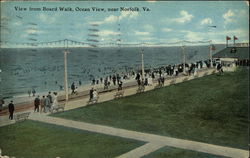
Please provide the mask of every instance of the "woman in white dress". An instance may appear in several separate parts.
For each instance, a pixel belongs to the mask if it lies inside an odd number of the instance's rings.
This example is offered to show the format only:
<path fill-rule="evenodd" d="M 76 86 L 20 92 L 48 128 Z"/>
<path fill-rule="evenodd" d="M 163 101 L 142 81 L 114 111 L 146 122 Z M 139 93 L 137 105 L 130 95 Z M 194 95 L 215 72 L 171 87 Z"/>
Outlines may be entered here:
<path fill-rule="evenodd" d="M 58 93 L 54 92 L 53 102 L 52 106 L 52 110 L 57 108 L 58 107 L 58 103 L 57 94 Z"/>
<path fill-rule="evenodd" d="M 194 76 L 197 76 L 197 68 L 195 66 L 194 71 Z"/>
<path fill-rule="evenodd" d="M 98 94 L 96 90 L 96 88 L 93 92 L 93 100 L 96 102 L 98 98 Z"/>
<path fill-rule="evenodd" d="M 148 81 L 149 86 L 152 86 L 153 85 L 153 81 L 151 76 L 150 78 L 149 76 Z"/>

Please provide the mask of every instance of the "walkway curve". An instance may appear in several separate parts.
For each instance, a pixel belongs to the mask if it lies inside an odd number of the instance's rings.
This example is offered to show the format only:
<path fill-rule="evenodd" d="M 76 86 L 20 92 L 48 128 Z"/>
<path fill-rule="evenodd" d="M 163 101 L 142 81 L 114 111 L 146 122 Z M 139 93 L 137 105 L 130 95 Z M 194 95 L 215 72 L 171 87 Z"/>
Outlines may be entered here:
<path fill-rule="evenodd" d="M 207 153 L 216 155 L 229 157 L 236 158 L 248 158 L 249 154 L 249 152 L 245 150 L 228 147 L 224 147 L 222 146 L 192 141 L 181 139 L 173 138 L 165 136 L 160 136 L 158 135 L 139 132 L 122 129 L 100 125 L 82 122 L 65 119 L 47 116 L 46 115 L 42 115 L 32 114 L 29 119 L 33 120 L 57 125 L 73 128 L 84 130 L 92 132 L 98 133 L 115 136 L 146 142 L 161 146 L 168 146 L 190 150 Z"/>
<path fill-rule="evenodd" d="M 154 144 L 152 143 L 148 143 L 144 145 L 137 148 L 115 158 L 139 158 L 146 155 L 159 149 L 165 146 L 165 145 Z"/>

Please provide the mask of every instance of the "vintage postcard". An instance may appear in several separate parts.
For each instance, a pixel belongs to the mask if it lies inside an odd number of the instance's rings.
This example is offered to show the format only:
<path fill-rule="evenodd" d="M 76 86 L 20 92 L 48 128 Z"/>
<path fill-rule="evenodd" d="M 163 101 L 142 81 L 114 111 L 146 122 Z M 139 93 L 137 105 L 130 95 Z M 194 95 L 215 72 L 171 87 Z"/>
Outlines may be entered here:
<path fill-rule="evenodd" d="M 249 1 L 69 1 L 1 1 L 0 44 L 0 157 L 31 158 L 147 158 L 220 158 L 224 157 L 243 158 L 249 158 L 249 110 Z"/>

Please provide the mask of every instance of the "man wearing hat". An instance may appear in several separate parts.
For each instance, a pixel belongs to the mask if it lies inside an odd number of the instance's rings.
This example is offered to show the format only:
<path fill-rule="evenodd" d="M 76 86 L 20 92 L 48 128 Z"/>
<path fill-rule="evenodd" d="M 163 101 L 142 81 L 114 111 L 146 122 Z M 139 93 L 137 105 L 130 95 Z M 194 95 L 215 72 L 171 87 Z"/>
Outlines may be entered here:
<path fill-rule="evenodd" d="M 14 106 L 12 99 L 8 106 L 9 111 L 10 115 L 9 114 L 9 119 L 13 120 L 13 114 L 15 109 Z"/>
<path fill-rule="evenodd" d="M 34 107 L 35 105 L 34 112 L 37 112 L 35 111 L 39 112 L 39 108 L 40 102 L 39 95 L 35 98 L 34 103 Z"/>

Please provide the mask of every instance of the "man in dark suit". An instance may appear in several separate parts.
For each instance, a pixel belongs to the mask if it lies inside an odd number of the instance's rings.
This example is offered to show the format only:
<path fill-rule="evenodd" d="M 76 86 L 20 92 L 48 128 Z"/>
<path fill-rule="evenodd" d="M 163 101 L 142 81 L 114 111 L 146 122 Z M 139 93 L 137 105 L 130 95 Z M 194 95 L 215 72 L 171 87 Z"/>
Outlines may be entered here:
<path fill-rule="evenodd" d="M 70 94 L 75 94 L 75 90 L 76 88 L 74 82 L 73 82 L 71 86 L 72 93 Z"/>
<path fill-rule="evenodd" d="M 35 105 L 34 112 L 37 112 L 35 111 L 39 112 L 39 108 L 40 102 L 39 95 L 35 98 L 34 103 L 34 107 Z"/>
<path fill-rule="evenodd" d="M 90 97 L 89 101 L 90 99 L 90 102 L 93 98 L 93 94 L 94 90 L 92 87 L 89 93 Z"/>
<path fill-rule="evenodd" d="M 9 119 L 11 119 L 12 121 L 13 117 L 13 114 L 15 109 L 14 106 L 13 101 L 10 102 L 12 103 L 9 103 L 8 107 L 10 115 L 9 114 Z"/>

